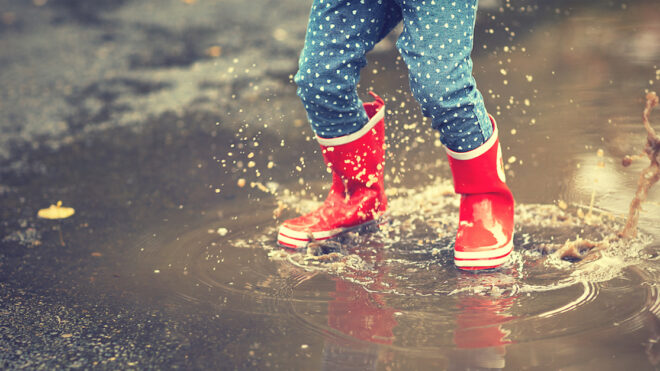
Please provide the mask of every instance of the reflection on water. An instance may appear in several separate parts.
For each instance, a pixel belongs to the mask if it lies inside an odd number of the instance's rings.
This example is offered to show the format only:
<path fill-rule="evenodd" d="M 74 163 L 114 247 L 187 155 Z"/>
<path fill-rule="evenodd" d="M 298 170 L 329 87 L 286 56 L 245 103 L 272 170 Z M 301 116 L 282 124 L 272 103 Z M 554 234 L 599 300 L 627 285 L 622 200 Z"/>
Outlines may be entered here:
<path fill-rule="evenodd" d="M 580 337 L 605 333 L 625 339 L 628 334 L 639 335 L 653 313 L 658 312 L 657 275 L 654 267 L 656 250 L 649 235 L 643 234 L 636 240 L 610 244 L 596 259 L 572 263 L 544 253 L 543 246 L 580 236 L 595 241 L 605 241 L 613 230 L 620 230 L 622 220 L 602 211 L 593 210 L 590 218 L 581 207 L 527 204 L 516 207 L 518 224 L 512 261 L 502 269 L 474 274 L 459 271 L 452 265 L 452 225 L 456 217 L 457 196 L 446 191 L 450 184 L 446 181 L 438 181 L 413 191 L 399 188 L 391 199 L 392 210 L 388 224 L 373 234 L 350 234 L 341 240 L 343 253 L 330 260 L 278 248 L 273 242 L 275 226 L 266 219 L 257 233 L 250 230 L 233 232 L 223 236 L 210 232 L 212 224 L 202 224 L 174 241 L 160 241 L 157 255 L 147 258 L 150 264 L 169 267 L 169 289 L 188 302 L 251 313 L 268 315 L 314 334 L 322 344 L 321 369 L 378 369 L 402 358 L 413 357 L 450 369 L 500 369 L 516 362 L 528 362 L 519 352 L 532 344 L 554 339 L 570 342 Z M 539 362 L 550 361 L 545 354 L 535 354 Z M 288 194 L 285 202 L 295 202 L 295 196 Z M 566 362 L 580 355 L 571 353 Z"/>
<path fill-rule="evenodd" d="M 456 348 L 451 358 L 451 369 L 501 369 L 505 368 L 506 345 L 512 342 L 508 337 L 509 333 L 504 325 L 511 319 L 510 309 L 516 297 L 502 298 L 492 298 L 476 296 L 466 296 L 459 299 L 459 312 L 456 318 L 456 328 L 454 332 L 454 341 Z"/>

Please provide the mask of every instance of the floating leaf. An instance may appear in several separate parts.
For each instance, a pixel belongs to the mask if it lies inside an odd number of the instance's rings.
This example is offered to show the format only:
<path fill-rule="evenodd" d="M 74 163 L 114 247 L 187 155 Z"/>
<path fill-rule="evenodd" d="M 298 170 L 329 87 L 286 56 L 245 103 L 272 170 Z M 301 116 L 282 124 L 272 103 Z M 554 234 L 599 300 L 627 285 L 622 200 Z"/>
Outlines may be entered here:
<path fill-rule="evenodd" d="M 58 201 L 56 205 L 50 205 L 50 207 L 45 209 L 40 209 L 38 212 L 38 217 L 46 219 L 63 219 L 67 218 L 71 216 L 75 213 L 75 209 L 68 207 L 62 207 L 62 202 Z"/>

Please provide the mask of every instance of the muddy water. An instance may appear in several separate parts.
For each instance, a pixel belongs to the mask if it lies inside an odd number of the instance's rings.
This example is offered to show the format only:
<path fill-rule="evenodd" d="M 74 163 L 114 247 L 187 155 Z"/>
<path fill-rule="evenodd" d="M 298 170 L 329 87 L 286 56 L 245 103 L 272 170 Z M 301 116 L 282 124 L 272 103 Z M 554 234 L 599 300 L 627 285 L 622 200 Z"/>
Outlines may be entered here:
<path fill-rule="evenodd" d="M 26 305 L 25 315 L 10 318 L 44 324 L 8 328 L 6 366 L 38 363 L 67 366 L 102 364 L 114 368 L 139 367 L 329 369 L 589 369 L 656 368 L 660 362 L 660 312 L 658 258 L 660 235 L 660 191 L 653 189 L 641 215 L 640 236 L 633 241 L 612 243 L 607 250 L 577 263 L 542 254 L 540 248 L 580 237 L 598 241 L 621 228 L 642 162 L 624 169 L 619 158 L 642 150 L 645 136 L 640 119 L 645 89 L 657 89 L 660 49 L 657 5 L 642 3 L 575 9 L 537 9 L 500 24 L 498 9 L 484 10 L 493 19 L 480 22 L 475 43 L 475 73 L 489 110 L 499 122 L 509 183 L 518 201 L 515 249 L 511 263 L 499 270 L 477 274 L 459 272 L 452 264 L 452 239 L 456 226 L 458 198 L 451 193 L 449 170 L 438 142 L 407 91 L 406 72 L 389 40 L 373 53 L 361 81 L 361 92 L 374 88 L 387 100 L 389 221 L 373 234 L 345 236 L 341 241 L 346 252 L 332 262 L 276 248 L 275 240 L 278 221 L 314 207 L 323 194 L 327 175 L 293 92 L 270 98 L 284 117 L 266 117 L 289 125 L 272 125 L 238 110 L 221 117 L 193 113 L 159 115 L 138 132 L 118 129 L 85 138 L 55 151 L 40 150 L 25 154 L 26 167 L 3 172 L 2 191 L 5 225 L 1 263 L 4 301 Z M 59 200 L 76 208 L 76 216 L 57 223 L 33 218 L 37 209 Z M 73 341 L 74 347 L 41 344 L 42 336 Z M 237 116 L 248 123 L 238 130 L 225 124 Z M 57 325 L 42 319 L 57 316 Z"/>

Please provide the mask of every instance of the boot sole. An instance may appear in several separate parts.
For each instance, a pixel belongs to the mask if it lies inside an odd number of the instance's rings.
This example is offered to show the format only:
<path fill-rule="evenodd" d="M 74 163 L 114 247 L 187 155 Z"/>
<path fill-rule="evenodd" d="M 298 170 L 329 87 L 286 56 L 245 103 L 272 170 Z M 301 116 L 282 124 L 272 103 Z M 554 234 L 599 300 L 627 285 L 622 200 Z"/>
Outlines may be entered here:
<path fill-rule="evenodd" d="M 337 237 L 345 233 L 356 231 L 362 232 L 366 232 L 370 231 L 370 228 L 385 223 L 384 218 L 381 218 L 377 220 L 372 220 L 352 227 L 338 228 L 328 231 L 322 231 L 307 233 L 293 230 L 282 225 L 279 230 L 277 243 L 281 246 L 293 249 L 305 248 L 312 240 L 317 241 L 322 241 Z M 311 234 L 312 239 L 310 239 L 309 234 Z"/>
<path fill-rule="evenodd" d="M 472 252 L 468 251 L 455 251 L 454 263 L 459 269 L 466 270 L 478 270 L 493 269 L 499 267 L 507 261 L 513 249 L 513 236 L 507 244 L 499 248 L 485 251 L 476 251 Z"/>

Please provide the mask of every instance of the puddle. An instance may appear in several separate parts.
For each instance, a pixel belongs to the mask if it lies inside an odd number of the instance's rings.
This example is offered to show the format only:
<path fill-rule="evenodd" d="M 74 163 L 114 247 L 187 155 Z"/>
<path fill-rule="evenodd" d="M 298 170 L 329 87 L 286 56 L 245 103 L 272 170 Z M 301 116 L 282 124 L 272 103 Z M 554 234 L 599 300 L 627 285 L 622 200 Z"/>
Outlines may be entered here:
<path fill-rule="evenodd" d="M 523 204 L 517 207 L 518 225 L 515 236 L 515 248 L 510 262 L 500 269 L 477 274 L 461 272 L 453 266 L 452 243 L 458 198 L 450 193 L 451 184 L 446 181 L 437 181 L 427 186 L 413 190 L 391 189 L 389 222 L 371 234 L 351 234 L 340 239 L 343 252 L 328 260 L 311 257 L 305 252 L 283 250 L 274 245 L 276 230 L 270 217 L 254 222 L 260 232 L 247 228 L 220 235 L 215 229 L 217 222 L 202 224 L 171 240 L 153 239 L 140 259 L 158 270 L 160 285 L 165 285 L 184 302 L 210 305 L 218 310 L 234 310 L 283 320 L 323 339 L 323 364 L 330 365 L 350 359 L 353 364 L 386 364 L 391 357 L 414 357 L 459 367 L 504 367 L 506 359 L 520 357 L 516 347 L 551 340 L 566 344 L 584 336 L 618 336 L 622 339 L 645 329 L 660 309 L 657 288 L 657 255 L 659 246 L 650 235 L 642 232 L 636 240 L 611 242 L 596 258 L 573 263 L 544 253 L 544 247 L 579 237 L 601 243 L 623 227 L 623 219 L 595 209 L 590 218 L 573 205 L 564 210 L 556 205 Z M 313 201 L 303 202 L 288 194 L 285 202 L 313 207 Z M 538 353 L 539 362 L 552 362 Z"/>

